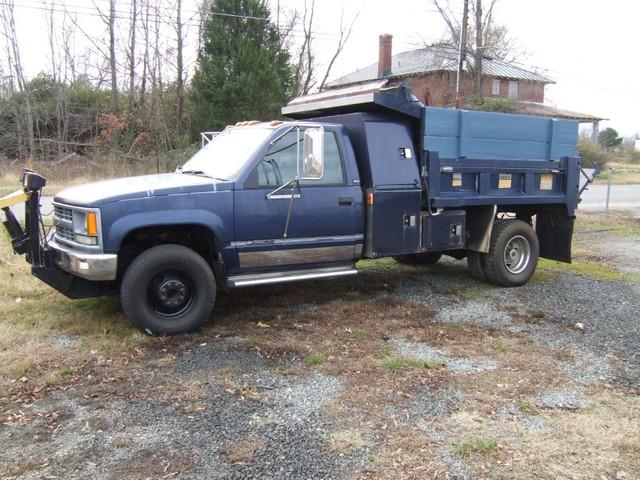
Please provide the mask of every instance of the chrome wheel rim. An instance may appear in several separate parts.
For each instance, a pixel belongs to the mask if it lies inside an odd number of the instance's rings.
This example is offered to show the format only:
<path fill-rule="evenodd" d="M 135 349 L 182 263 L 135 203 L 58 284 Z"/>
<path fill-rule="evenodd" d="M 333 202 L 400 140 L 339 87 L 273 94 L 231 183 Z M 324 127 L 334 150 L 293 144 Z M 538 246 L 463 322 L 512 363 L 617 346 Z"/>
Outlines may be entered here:
<path fill-rule="evenodd" d="M 504 251 L 504 263 L 508 272 L 512 274 L 518 274 L 523 272 L 529 264 L 531 256 L 531 248 L 528 240 L 523 235 L 518 235 L 513 237 L 508 241 Z"/>

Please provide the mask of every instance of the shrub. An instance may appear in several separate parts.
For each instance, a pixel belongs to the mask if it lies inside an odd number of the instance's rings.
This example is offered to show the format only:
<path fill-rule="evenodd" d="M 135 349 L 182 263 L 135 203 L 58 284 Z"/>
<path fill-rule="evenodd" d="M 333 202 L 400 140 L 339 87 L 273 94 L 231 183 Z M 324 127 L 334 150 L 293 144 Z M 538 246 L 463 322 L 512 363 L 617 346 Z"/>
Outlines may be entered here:
<path fill-rule="evenodd" d="M 632 147 L 627 149 L 623 152 L 623 157 L 624 161 L 629 163 L 636 164 L 640 164 L 640 151 L 635 149 L 636 148 Z"/>
<path fill-rule="evenodd" d="M 600 163 L 603 167 L 606 162 L 606 157 L 599 145 L 589 140 L 580 139 L 577 146 L 578 153 L 582 159 L 582 166 L 585 168 L 593 168 L 596 162 Z"/>
<path fill-rule="evenodd" d="M 485 98 L 480 101 L 475 101 L 470 107 L 474 110 L 487 111 L 491 112 L 512 113 L 517 109 L 517 100 L 510 98 Z"/>

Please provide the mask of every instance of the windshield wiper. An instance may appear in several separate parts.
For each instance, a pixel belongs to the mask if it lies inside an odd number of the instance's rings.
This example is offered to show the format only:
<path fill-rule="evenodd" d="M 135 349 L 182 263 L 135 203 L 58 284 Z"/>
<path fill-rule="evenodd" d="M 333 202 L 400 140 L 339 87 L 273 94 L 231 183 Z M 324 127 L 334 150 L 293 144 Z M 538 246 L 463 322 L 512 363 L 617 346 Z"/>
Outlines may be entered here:
<path fill-rule="evenodd" d="M 194 175 L 203 176 L 207 177 L 212 178 L 211 175 L 210 175 L 205 172 L 201 170 L 184 170 L 180 169 L 179 172 L 183 174 L 190 174 Z"/>
<path fill-rule="evenodd" d="M 187 174 L 201 176 L 214 179 L 214 180 L 227 181 L 229 181 L 228 180 L 224 178 L 214 177 L 201 170 L 184 170 L 180 169 L 178 173 Z"/>

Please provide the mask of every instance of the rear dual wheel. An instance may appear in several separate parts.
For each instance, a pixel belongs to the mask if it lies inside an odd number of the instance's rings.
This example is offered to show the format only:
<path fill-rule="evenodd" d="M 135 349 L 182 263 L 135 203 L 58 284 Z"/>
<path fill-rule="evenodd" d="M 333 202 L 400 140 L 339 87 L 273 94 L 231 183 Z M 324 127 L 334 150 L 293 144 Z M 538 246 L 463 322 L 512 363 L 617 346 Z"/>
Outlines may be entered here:
<path fill-rule="evenodd" d="M 486 280 L 497 285 L 508 287 L 524 285 L 531 277 L 535 271 L 539 255 L 539 243 L 536 233 L 529 224 L 520 220 L 498 220 L 492 230 L 489 252 L 485 254 L 474 252 L 468 252 L 468 266 L 471 276 L 480 280 Z"/>

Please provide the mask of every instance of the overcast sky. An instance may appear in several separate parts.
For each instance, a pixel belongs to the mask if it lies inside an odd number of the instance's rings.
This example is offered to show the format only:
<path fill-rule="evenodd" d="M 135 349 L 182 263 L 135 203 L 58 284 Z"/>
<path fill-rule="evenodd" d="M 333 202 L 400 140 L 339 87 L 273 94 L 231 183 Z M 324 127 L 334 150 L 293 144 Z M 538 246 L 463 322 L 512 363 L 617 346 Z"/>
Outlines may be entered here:
<path fill-rule="evenodd" d="M 628 0 L 499 0 L 494 15 L 496 22 L 507 26 L 511 33 L 531 55 L 518 60 L 558 82 L 546 88 L 546 102 L 562 108 L 609 118 L 606 123 L 628 136 L 640 131 L 640 61 L 635 49 L 640 39 L 640 2 Z M 444 26 L 429 0 L 316 0 L 317 38 L 319 63 L 326 62 L 337 40 L 339 15 L 344 5 L 347 19 L 360 11 L 351 39 L 329 78 L 334 78 L 377 61 L 379 33 L 392 33 L 394 53 L 420 47 L 423 43 L 438 40 L 444 32 Z M 42 4 L 42 0 L 15 0 L 18 28 L 24 60 L 30 75 L 48 67 L 46 30 L 42 12 L 34 8 Z M 87 15 L 78 15 L 86 30 L 101 32 L 100 19 Z M 80 11 L 92 5 L 88 0 L 58 0 Z M 303 8 L 304 0 L 280 0 L 280 9 Z M 185 10 L 194 11 L 196 0 L 185 0 Z M 128 0 L 118 0 L 118 8 L 127 11 Z M 462 0 L 451 0 L 451 4 L 462 10 Z M 194 60 L 196 55 L 187 51 L 187 59 Z M 270 0 L 274 12 L 279 0 Z M 97 0 L 100 5 L 106 0 Z"/>

